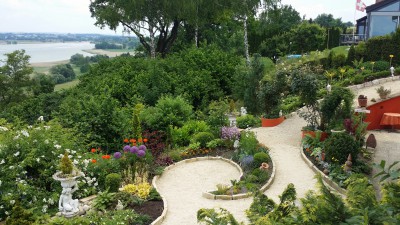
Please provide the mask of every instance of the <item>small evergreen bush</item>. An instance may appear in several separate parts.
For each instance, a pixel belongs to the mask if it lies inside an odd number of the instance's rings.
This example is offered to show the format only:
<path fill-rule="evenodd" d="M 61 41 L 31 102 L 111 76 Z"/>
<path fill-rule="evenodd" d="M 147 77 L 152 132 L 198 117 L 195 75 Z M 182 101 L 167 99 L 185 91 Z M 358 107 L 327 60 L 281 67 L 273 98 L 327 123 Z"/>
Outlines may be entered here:
<path fill-rule="evenodd" d="M 351 154 L 352 156 L 353 161 L 355 161 L 359 152 L 359 145 L 350 134 L 346 133 L 335 133 L 337 134 L 333 134 L 326 140 L 325 145 L 325 147 L 326 161 L 329 162 L 341 164 L 344 164 L 347 159 L 348 155 Z"/>
<path fill-rule="evenodd" d="M 254 127 L 259 123 L 259 119 L 255 117 L 252 115 L 248 114 L 248 115 L 241 116 L 236 118 L 236 124 L 238 128 L 245 129 L 249 127 Z"/>
<path fill-rule="evenodd" d="M 257 152 L 259 153 L 254 154 L 254 163 L 258 166 L 259 166 L 264 162 L 269 162 L 271 160 L 269 155 L 267 154 L 269 153 L 261 152 Z"/>
<path fill-rule="evenodd" d="M 62 157 L 59 167 L 60 171 L 61 169 L 62 174 L 66 175 L 67 174 L 71 174 L 73 170 L 73 165 L 71 161 L 68 156 L 68 154 L 69 153 L 65 152 L 63 157 Z"/>
<path fill-rule="evenodd" d="M 193 138 L 192 139 L 192 143 L 196 143 L 196 142 L 200 143 L 200 147 L 203 148 L 207 147 L 207 143 L 213 140 L 214 138 L 213 134 L 209 132 L 202 132 L 195 134 Z"/>
<path fill-rule="evenodd" d="M 120 186 L 122 179 L 120 174 L 115 173 L 111 173 L 106 176 L 105 183 L 106 188 L 108 188 L 110 192 L 118 192 L 118 190 Z"/>

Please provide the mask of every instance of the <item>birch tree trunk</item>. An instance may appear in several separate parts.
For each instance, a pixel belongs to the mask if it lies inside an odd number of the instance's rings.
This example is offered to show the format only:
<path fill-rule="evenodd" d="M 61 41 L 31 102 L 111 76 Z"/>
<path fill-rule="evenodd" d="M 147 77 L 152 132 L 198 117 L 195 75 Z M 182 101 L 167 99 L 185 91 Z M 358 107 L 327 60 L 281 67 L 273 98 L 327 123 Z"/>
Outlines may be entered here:
<path fill-rule="evenodd" d="M 152 24 L 150 23 L 149 24 L 150 43 L 150 55 L 152 59 L 155 59 L 156 55 L 155 38 L 154 28 Z"/>
<path fill-rule="evenodd" d="M 246 61 L 247 66 L 250 66 L 250 62 L 249 49 L 248 37 L 247 28 L 247 14 L 246 16 L 245 14 L 243 23 L 244 35 L 244 49 L 245 53 Z"/>

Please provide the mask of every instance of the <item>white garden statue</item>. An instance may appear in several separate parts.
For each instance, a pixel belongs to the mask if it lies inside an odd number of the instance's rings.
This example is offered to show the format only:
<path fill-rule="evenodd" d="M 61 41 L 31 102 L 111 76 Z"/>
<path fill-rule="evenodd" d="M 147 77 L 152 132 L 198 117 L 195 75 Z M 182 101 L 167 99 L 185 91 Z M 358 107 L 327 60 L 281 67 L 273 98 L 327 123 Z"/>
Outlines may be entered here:
<path fill-rule="evenodd" d="M 59 200 L 59 210 L 62 214 L 63 215 L 67 217 L 71 217 L 75 215 L 75 214 L 79 212 L 79 201 L 76 199 L 72 199 L 72 193 L 78 189 L 76 181 L 75 180 L 75 185 L 73 185 L 73 188 L 69 187 L 63 187 L 62 193 Z"/>
<path fill-rule="evenodd" d="M 247 111 L 245 107 L 241 107 L 240 112 L 242 113 L 239 115 L 243 116 L 247 114 Z"/>
<path fill-rule="evenodd" d="M 395 70 L 395 69 L 392 65 L 390 68 L 391 75 L 393 78 Z"/>

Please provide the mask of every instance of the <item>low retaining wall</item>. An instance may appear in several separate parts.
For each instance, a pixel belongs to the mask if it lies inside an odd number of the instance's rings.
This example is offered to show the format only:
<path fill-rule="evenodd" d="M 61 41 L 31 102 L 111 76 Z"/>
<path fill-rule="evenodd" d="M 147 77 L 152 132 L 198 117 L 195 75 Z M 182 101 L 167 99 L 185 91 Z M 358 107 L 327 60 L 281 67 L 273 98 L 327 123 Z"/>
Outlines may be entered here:
<path fill-rule="evenodd" d="M 347 191 L 339 186 L 338 184 L 333 181 L 326 175 L 315 166 L 307 157 L 304 153 L 302 149 L 301 148 L 300 152 L 303 160 L 314 172 L 321 175 L 324 182 L 330 189 L 335 191 L 342 195 L 346 196 L 347 195 Z"/>

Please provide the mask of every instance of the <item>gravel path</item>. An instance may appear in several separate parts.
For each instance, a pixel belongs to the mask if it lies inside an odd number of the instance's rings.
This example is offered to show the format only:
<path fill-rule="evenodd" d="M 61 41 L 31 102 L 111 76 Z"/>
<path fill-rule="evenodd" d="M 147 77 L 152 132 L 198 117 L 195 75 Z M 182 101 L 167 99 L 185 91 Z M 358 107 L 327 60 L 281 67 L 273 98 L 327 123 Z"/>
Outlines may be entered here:
<path fill-rule="evenodd" d="M 225 208 L 231 212 L 240 221 L 244 221 L 248 222 L 244 211 L 248 209 L 253 199 L 252 198 L 230 201 L 205 199 L 200 195 L 204 191 L 215 189 L 217 184 L 230 184 L 230 180 L 238 179 L 239 173 L 232 165 L 221 160 L 212 160 L 208 161 L 198 161 L 182 164 L 171 169 L 163 173 L 162 177 L 156 182 L 160 193 L 165 197 L 168 204 L 168 213 L 162 225 L 193 225 L 197 224 L 196 215 L 197 210 L 201 208 L 216 208 L 220 207 Z M 279 196 L 289 183 L 294 183 L 299 198 L 304 197 L 307 190 L 316 190 L 316 182 L 313 171 L 302 161 L 299 150 L 301 138 L 300 133 L 301 128 L 306 125 L 304 121 L 296 115 L 284 121 L 280 126 L 269 128 L 259 128 L 253 129 L 256 134 L 259 141 L 270 148 L 270 153 L 276 164 L 276 171 L 275 180 L 265 194 L 274 200 L 278 202 Z M 399 145 L 400 133 L 387 134 L 374 132 L 378 141 L 378 146 L 375 152 L 375 161 L 378 162 L 383 158 L 393 162 L 393 158 L 398 158 L 399 154 L 393 155 Z M 400 81 L 399 77 L 395 77 L 392 81 L 382 84 L 378 84 L 353 91 L 357 97 L 360 94 L 367 95 L 369 100 L 373 98 L 379 99 L 375 89 L 382 85 L 387 88 L 392 90 L 392 95 L 396 95 L 400 94 Z M 357 99 L 355 99 L 355 106 Z"/>

